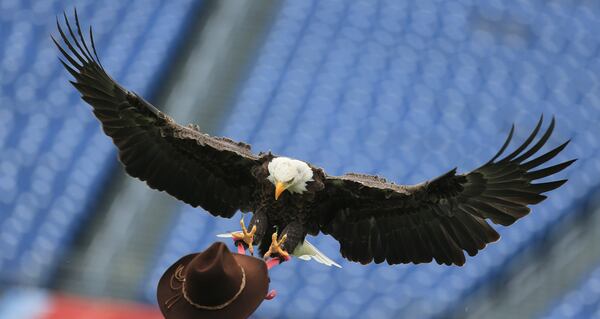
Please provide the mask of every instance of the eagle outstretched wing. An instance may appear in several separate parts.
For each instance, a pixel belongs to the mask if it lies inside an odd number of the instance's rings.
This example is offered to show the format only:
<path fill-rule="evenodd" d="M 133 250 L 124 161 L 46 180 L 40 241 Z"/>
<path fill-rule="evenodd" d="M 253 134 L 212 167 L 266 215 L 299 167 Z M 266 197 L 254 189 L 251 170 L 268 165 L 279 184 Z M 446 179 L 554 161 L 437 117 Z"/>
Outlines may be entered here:
<path fill-rule="evenodd" d="M 498 240 L 500 236 L 487 222 L 487 218 L 496 224 L 509 225 L 530 212 L 528 205 L 537 204 L 547 197 L 541 194 L 563 185 L 566 180 L 537 183 L 532 182 L 561 171 L 576 160 L 571 160 L 541 169 L 536 168 L 553 158 L 565 148 L 569 141 L 538 157 L 530 159 L 549 139 L 555 125 L 554 118 L 544 134 L 531 148 L 527 149 L 539 132 L 543 120 L 541 117 L 536 128 L 521 146 L 504 158 L 497 160 L 509 145 L 514 131 L 514 124 L 506 141 L 500 150 L 489 162 L 469 173 L 457 175 L 454 169 L 432 180 L 413 186 L 396 185 L 376 176 L 357 174 L 348 174 L 338 177 L 327 177 L 319 209 L 321 217 L 320 227 L 323 232 L 331 235 L 340 242 L 340 251 L 347 259 L 365 264 L 371 262 L 380 263 L 385 260 L 390 264 L 431 262 L 434 258 L 438 264 L 461 265 L 465 262 L 464 251 L 473 256 L 487 244 Z"/>
<path fill-rule="evenodd" d="M 252 153 L 249 145 L 238 143 L 226 138 L 212 137 L 199 131 L 193 126 L 186 127 L 178 125 L 169 117 L 140 97 L 122 87 L 106 73 L 97 56 L 91 26 L 89 32 L 90 46 L 85 40 L 75 11 L 76 34 L 71 27 L 65 14 L 65 22 L 70 38 L 63 31 L 57 19 L 57 24 L 60 35 L 66 47 L 61 46 L 53 37 L 54 42 L 66 60 L 61 62 L 77 81 L 70 81 L 80 91 L 83 100 L 90 104 L 96 117 L 100 120 L 104 132 L 112 138 L 119 151 L 119 157 L 127 173 L 144 181 L 152 188 L 164 191 L 193 206 L 201 206 L 215 216 L 231 217 L 239 209 L 247 211 L 252 209 L 252 193 L 256 187 L 256 178 L 251 174 L 253 166 L 260 165 L 260 158 Z"/>

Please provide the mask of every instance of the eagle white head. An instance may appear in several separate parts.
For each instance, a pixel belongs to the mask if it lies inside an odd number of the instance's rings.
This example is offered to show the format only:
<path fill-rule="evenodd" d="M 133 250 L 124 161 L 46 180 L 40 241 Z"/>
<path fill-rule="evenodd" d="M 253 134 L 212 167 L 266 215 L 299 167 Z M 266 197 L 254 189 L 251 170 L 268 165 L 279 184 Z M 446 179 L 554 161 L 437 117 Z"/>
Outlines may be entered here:
<path fill-rule="evenodd" d="M 302 193 L 306 191 L 306 183 L 313 180 L 313 174 L 312 170 L 305 162 L 285 157 L 276 157 L 268 165 L 269 176 L 267 178 L 276 186 L 275 195 L 275 199 L 277 200 L 283 191 L 287 190 L 292 193 Z"/>

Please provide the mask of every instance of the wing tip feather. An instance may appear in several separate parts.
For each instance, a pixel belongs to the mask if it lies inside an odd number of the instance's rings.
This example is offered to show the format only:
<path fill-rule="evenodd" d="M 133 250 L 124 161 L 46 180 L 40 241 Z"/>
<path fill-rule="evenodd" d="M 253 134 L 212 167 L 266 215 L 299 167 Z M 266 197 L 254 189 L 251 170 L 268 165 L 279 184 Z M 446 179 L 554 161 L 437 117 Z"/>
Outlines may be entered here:
<path fill-rule="evenodd" d="M 64 31 L 59 16 L 56 16 L 56 26 L 61 38 L 69 52 L 61 45 L 59 43 L 53 35 L 50 36 L 53 42 L 69 62 L 72 65 L 77 69 L 81 71 L 85 67 L 97 67 L 102 70 L 103 69 L 98 56 L 91 25 L 89 29 L 89 41 L 84 37 L 78 15 L 77 8 L 74 6 L 74 13 L 76 32 L 73 30 L 67 14 L 63 11 L 64 24 L 69 36 Z M 91 46 L 92 50 L 88 47 L 88 41 Z"/>

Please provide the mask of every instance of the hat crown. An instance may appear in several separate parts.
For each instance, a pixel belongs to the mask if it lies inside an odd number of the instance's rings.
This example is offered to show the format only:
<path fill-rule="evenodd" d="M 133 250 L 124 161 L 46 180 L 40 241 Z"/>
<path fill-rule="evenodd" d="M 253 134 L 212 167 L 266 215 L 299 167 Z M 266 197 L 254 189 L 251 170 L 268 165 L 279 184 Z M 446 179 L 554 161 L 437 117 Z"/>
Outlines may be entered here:
<path fill-rule="evenodd" d="M 185 281 L 186 297 L 193 303 L 210 307 L 218 306 L 231 301 L 242 288 L 243 275 L 241 266 L 240 266 L 227 248 L 225 244 L 218 242 L 210 246 L 209 248 L 192 259 L 185 269 Z"/>

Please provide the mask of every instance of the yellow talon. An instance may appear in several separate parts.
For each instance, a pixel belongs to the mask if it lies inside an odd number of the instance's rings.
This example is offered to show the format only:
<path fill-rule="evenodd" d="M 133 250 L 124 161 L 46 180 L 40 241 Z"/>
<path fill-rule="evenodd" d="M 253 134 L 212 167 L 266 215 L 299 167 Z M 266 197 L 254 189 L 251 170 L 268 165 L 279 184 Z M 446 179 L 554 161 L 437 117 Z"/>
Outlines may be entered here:
<path fill-rule="evenodd" d="M 287 234 L 284 234 L 281 239 L 277 239 L 278 235 L 276 231 L 275 233 L 272 234 L 272 241 L 268 251 L 264 254 L 264 259 L 266 259 L 275 253 L 284 258 L 285 259 L 289 259 L 289 253 L 282 249 L 281 246 L 287 239 Z"/>
<path fill-rule="evenodd" d="M 241 240 L 242 241 L 248 245 L 251 255 L 255 254 L 254 253 L 253 244 L 253 238 L 255 233 L 257 229 L 256 225 L 253 226 L 251 231 L 249 233 L 245 225 L 243 217 L 240 221 L 241 229 L 242 227 L 242 232 L 238 232 L 232 233 L 232 237 L 237 241 Z"/>

